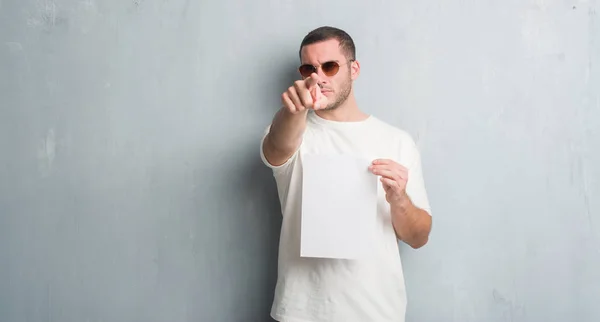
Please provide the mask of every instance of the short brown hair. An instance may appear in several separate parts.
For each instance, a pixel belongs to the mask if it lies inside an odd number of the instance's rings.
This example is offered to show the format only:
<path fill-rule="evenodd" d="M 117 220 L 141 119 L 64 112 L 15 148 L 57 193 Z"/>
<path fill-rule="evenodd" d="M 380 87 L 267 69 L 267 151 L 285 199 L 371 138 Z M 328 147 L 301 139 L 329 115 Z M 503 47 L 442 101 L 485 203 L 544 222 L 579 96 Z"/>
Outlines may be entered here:
<path fill-rule="evenodd" d="M 341 29 L 329 26 L 322 26 L 311 31 L 305 36 L 301 43 L 299 53 L 301 59 L 301 51 L 304 46 L 332 39 L 338 40 L 340 47 L 348 60 L 356 60 L 356 51 L 354 42 L 350 35 Z"/>

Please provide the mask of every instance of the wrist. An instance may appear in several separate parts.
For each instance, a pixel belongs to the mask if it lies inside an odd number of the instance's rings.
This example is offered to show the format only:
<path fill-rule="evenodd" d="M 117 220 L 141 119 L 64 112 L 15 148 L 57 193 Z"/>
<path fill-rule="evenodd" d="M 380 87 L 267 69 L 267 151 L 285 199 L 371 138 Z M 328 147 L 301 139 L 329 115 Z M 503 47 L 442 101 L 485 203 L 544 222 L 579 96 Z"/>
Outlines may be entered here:
<path fill-rule="evenodd" d="M 288 108 L 284 106 L 284 107 L 281 108 L 281 111 L 284 115 L 292 117 L 299 117 L 306 116 L 308 113 L 308 109 L 306 109 L 299 111 L 292 111 Z"/>
<path fill-rule="evenodd" d="M 407 213 L 409 210 L 412 204 L 410 199 L 408 195 L 407 195 L 405 191 L 401 191 L 403 192 L 395 199 L 391 202 L 391 206 L 396 209 L 402 213 Z"/>

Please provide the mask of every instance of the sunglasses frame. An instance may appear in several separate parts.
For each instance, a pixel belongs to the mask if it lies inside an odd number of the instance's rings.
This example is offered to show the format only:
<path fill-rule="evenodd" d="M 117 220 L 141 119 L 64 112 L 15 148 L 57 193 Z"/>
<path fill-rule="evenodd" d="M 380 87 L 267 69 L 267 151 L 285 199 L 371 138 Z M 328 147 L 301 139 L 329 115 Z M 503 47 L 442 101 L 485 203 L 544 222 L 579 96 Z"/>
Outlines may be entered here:
<path fill-rule="evenodd" d="M 309 64 L 303 64 L 298 67 L 298 71 L 302 77 L 309 77 L 312 73 L 316 73 L 320 67 L 322 69 L 324 74 L 329 77 L 335 76 L 339 71 L 341 66 L 344 65 L 354 62 L 354 59 L 350 60 L 349 60 L 342 64 L 335 60 L 328 61 L 322 64 L 317 66 Z M 329 73 L 327 73 L 323 67 L 324 66 L 328 64 L 335 64 L 335 72 Z M 303 74 L 302 71 L 303 68 L 309 68 L 307 67 L 312 67 L 312 71 L 306 75 Z"/>

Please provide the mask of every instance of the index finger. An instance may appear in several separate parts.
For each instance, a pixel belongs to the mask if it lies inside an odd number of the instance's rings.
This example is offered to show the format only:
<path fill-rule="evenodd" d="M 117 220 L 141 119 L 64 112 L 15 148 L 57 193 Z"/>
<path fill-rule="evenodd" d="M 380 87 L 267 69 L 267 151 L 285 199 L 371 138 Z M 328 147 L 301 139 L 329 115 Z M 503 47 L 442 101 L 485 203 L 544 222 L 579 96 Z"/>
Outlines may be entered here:
<path fill-rule="evenodd" d="M 316 85 L 319 79 L 318 75 L 316 73 L 312 73 L 309 77 L 305 79 L 305 84 L 308 89 L 309 89 Z"/>
<path fill-rule="evenodd" d="M 375 159 L 372 163 L 372 167 L 376 167 L 389 168 L 387 167 L 397 168 L 402 171 L 408 171 L 408 168 L 397 162 L 393 160 L 389 159 Z"/>
<path fill-rule="evenodd" d="M 371 162 L 375 165 L 385 165 L 393 163 L 393 161 L 388 159 L 376 159 Z"/>

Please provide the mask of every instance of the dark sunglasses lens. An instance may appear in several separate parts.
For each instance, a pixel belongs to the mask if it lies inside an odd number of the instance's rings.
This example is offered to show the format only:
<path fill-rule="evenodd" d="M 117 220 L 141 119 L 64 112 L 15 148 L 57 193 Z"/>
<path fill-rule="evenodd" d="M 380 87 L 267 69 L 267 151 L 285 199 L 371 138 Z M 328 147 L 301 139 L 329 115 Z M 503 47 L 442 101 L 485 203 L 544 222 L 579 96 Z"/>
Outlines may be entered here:
<path fill-rule="evenodd" d="M 324 73 L 328 76 L 332 76 L 336 74 L 339 70 L 340 67 L 338 63 L 334 62 L 327 62 L 322 65 L 322 69 Z"/>
<path fill-rule="evenodd" d="M 315 70 L 314 66 L 308 65 L 303 65 L 299 67 L 299 71 L 302 76 L 305 77 L 309 77 Z"/>

